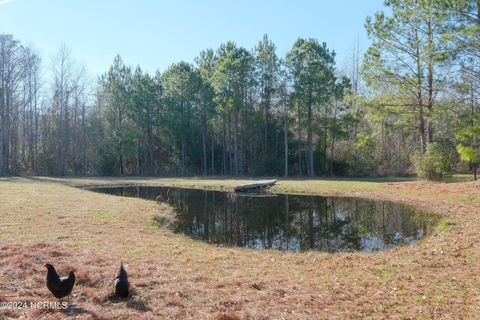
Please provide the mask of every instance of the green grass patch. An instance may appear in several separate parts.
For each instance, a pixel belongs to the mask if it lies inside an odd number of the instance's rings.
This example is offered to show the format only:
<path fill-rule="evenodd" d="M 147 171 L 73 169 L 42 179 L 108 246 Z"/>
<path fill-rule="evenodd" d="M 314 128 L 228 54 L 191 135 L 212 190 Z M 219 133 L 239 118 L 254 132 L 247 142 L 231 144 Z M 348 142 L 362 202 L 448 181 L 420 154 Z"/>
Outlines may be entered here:
<path fill-rule="evenodd" d="M 453 225 L 455 225 L 453 218 L 449 217 L 442 219 L 438 224 L 436 228 L 436 232 L 439 234 L 443 234 L 449 231 Z"/>
<path fill-rule="evenodd" d="M 167 218 L 163 216 L 157 215 L 155 215 L 149 222 L 149 227 L 156 229 L 156 228 L 160 228 L 169 227 L 167 226 L 171 224 L 171 221 Z"/>
<path fill-rule="evenodd" d="M 473 174 L 455 174 L 447 178 L 445 182 L 450 182 L 454 183 L 467 182 L 474 181 L 474 177 Z"/>
<path fill-rule="evenodd" d="M 383 281 L 387 281 L 391 278 L 392 274 L 391 270 L 389 268 L 385 267 L 380 270 L 379 278 Z"/>

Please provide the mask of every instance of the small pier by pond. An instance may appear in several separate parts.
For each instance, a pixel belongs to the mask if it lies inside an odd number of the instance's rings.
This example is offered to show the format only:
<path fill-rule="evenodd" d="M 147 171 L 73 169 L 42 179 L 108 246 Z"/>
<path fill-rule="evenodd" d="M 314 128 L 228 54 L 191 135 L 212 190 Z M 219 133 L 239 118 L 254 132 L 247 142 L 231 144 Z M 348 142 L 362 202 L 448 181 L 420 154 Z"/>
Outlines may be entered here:
<path fill-rule="evenodd" d="M 156 217 L 154 222 L 160 225 L 165 224 L 175 232 L 184 234 L 195 239 L 224 246 L 298 251 L 317 250 L 332 252 L 339 251 L 359 251 L 368 252 L 416 242 L 428 233 L 440 216 L 398 203 L 351 198 L 292 195 L 233 193 L 205 190 L 159 187 L 130 186 L 128 187 L 103 187 L 90 190 L 109 194 L 155 200 L 161 198 L 174 208 L 175 215 L 168 224 L 164 218 Z"/>
<path fill-rule="evenodd" d="M 236 186 L 234 189 L 235 192 L 252 192 L 264 190 L 274 185 L 277 181 L 278 180 L 274 179 L 272 180 L 260 180 L 249 183 Z"/>

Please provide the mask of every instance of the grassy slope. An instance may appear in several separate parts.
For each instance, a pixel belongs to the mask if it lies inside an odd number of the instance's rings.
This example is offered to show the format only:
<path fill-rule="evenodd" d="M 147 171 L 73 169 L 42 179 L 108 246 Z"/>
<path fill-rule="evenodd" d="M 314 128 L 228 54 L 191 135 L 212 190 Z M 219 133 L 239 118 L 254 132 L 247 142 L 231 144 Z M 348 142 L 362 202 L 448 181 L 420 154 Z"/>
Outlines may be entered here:
<path fill-rule="evenodd" d="M 193 241 L 165 230 L 153 228 L 149 222 L 154 215 L 169 216 L 171 208 L 164 204 L 157 206 L 151 201 L 105 195 L 70 187 L 74 185 L 111 184 L 144 184 L 229 189 L 245 180 L 218 179 L 98 178 L 64 179 L 37 177 L 29 179 L 13 178 L 0 180 L 0 300 L 46 301 L 52 299 L 44 285 L 45 272 L 41 262 L 47 260 L 55 264 L 61 272 L 76 269 L 78 281 L 74 290 L 73 307 L 65 311 L 27 310 L 24 315 L 34 318 L 44 315 L 61 318 L 69 316 L 115 318 L 148 318 L 154 316 L 163 318 L 274 319 L 280 318 L 303 319 L 320 318 L 331 319 L 386 318 L 474 318 L 480 314 L 480 232 L 480 186 L 472 182 L 442 184 L 392 179 L 350 180 L 281 180 L 273 190 L 279 192 L 338 195 L 386 199 L 416 204 L 449 215 L 435 234 L 416 245 L 373 254 L 351 253 L 331 254 L 316 252 L 298 254 L 269 251 L 258 252 L 244 249 L 227 249 Z M 122 303 L 110 300 L 111 280 L 121 258 L 127 266 L 135 292 L 134 297 Z M 8 316 L 19 316 L 17 311 L 6 311 Z"/>

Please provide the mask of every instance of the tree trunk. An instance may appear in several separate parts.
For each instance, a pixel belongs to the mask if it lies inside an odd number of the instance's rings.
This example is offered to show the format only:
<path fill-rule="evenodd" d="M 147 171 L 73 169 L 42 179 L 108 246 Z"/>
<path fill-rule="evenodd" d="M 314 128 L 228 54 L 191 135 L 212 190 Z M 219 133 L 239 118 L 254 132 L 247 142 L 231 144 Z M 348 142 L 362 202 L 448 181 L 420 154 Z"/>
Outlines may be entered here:
<path fill-rule="evenodd" d="M 186 175 L 185 174 L 186 160 L 186 141 L 185 137 L 182 137 L 181 147 L 182 149 L 181 153 L 182 159 L 182 176 Z"/>
<path fill-rule="evenodd" d="M 332 136 L 332 140 L 330 156 L 330 176 L 333 176 L 333 164 L 334 152 L 335 136 Z"/>
<path fill-rule="evenodd" d="M 298 162 L 299 174 L 301 177 L 302 173 L 302 168 L 301 149 L 301 114 L 300 105 L 297 101 L 298 120 Z"/>
<path fill-rule="evenodd" d="M 308 176 L 313 178 L 314 174 L 314 170 L 313 166 L 314 162 L 313 155 L 313 147 L 312 126 L 312 106 L 310 101 L 309 100 L 308 111 L 307 125 L 308 127 L 307 138 L 308 158 Z"/>
<path fill-rule="evenodd" d="M 268 114 L 269 104 L 270 102 L 268 97 L 265 102 L 264 119 L 265 119 L 264 128 L 264 171 L 268 166 L 268 119 Z"/>
<path fill-rule="evenodd" d="M 328 142 L 327 144 L 328 138 L 327 117 L 327 105 L 325 105 L 324 120 L 324 153 L 324 174 L 326 175 L 328 172 L 328 163 L 327 158 Z"/>
<path fill-rule="evenodd" d="M 202 131 L 202 143 L 203 151 L 202 155 L 203 165 L 203 176 L 206 176 L 207 174 L 207 160 L 206 141 L 206 128 L 204 127 Z"/>
<path fill-rule="evenodd" d="M 214 176 L 214 150 L 215 152 L 214 136 L 212 132 L 211 143 L 211 175 Z"/>
<path fill-rule="evenodd" d="M 288 178 L 288 105 L 286 101 L 284 99 L 284 107 L 285 109 L 284 114 L 285 112 L 284 119 L 284 176 Z"/>
<path fill-rule="evenodd" d="M 87 164 L 86 163 L 86 150 L 87 149 L 86 142 L 86 123 L 85 118 L 86 114 L 85 109 L 85 101 L 82 105 L 82 152 L 82 174 L 85 175 L 86 175 Z"/>
<path fill-rule="evenodd" d="M 239 112 L 237 109 L 235 112 L 234 137 L 234 164 L 233 162 L 234 168 L 233 166 L 235 176 L 238 176 L 238 140 L 237 142 L 238 134 L 238 128 Z"/>
<path fill-rule="evenodd" d="M 425 125 L 424 112 L 423 105 L 420 104 L 419 109 L 419 117 L 420 123 L 419 127 L 420 141 L 420 150 L 422 154 L 425 153 L 426 149 L 426 144 Z"/>
<path fill-rule="evenodd" d="M 428 48 L 428 100 L 427 104 L 428 116 L 430 116 L 433 108 L 434 99 L 433 94 L 433 85 L 434 65 L 434 61 L 433 34 L 431 24 L 431 17 L 429 17 L 427 24 Z M 429 118 L 427 129 L 427 143 L 432 143 L 433 139 L 433 125 L 431 120 Z"/>
<path fill-rule="evenodd" d="M 222 175 L 226 175 L 226 130 L 225 117 L 224 117 L 222 125 L 223 132 L 222 139 Z"/>

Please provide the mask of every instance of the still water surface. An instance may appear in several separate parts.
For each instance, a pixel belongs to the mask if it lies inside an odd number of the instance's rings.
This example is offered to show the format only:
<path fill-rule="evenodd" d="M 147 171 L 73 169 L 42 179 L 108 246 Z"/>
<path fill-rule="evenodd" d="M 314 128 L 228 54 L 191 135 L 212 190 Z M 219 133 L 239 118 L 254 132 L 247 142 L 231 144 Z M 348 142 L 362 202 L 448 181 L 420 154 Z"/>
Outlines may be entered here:
<path fill-rule="evenodd" d="M 196 239 L 225 246 L 298 251 L 317 250 L 333 252 L 338 251 L 359 251 L 368 252 L 376 250 L 382 250 L 404 244 L 414 243 L 427 234 L 439 219 L 438 215 L 398 203 L 351 198 L 293 195 L 246 195 L 215 191 L 164 187 L 128 187 L 93 188 L 89 190 L 120 196 L 135 197 L 154 200 L 158 196 L 175 209 L 175 216 L 172 223 L 167 224 L 174 232 L 181 233 Z M 153 223 L 164 224 L 166 220 L 155 216 Z"/>

